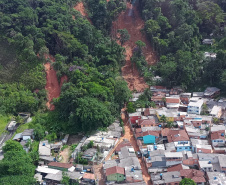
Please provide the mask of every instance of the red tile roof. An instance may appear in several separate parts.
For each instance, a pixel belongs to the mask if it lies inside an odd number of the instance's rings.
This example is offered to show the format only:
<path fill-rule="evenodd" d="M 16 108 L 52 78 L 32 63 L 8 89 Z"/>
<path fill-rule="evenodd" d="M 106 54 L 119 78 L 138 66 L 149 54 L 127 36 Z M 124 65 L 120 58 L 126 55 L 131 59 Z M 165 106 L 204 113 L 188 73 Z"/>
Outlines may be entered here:
<path fill-rule="evenodd" d="M 155 119 L 153 118 L 151 119 L 143 120 L 139 120 L 138 123 L 138 125 L 151 125 L 155 124 Z"/>
<path fill-rule="evenodd" d="M 112 174 L 116 174 L 116 173 L 125 175 L 125 169 L 121 167 L 117 166 L 113 166 L 115 167 L 107 168 L 106 171 L 106 176 L 108 176 Z"/>
<path fill-rule="evenodd" d="M 166 89 L 166 87 L 162 86 L 152 86 L 156 89 Z"/>
<path fill-rule="evenodd" d="M 67 168 L 67 169 L 72 167 L 73 165 L 74 164 L 66 163 L 55 162 L 51 162 L 47 165 L 50 166 L 51 166 L 63 168 Z"/>
<path fill-rule="evenodd" d="M 180 175 L 183 177 L 193 179 L 196 183 L 205 182 L 206 182 L 205 178 L 204 177 L 204 173 L 201 171 L 193 169 L 183 169 L 185 170 L 180 170 Z"/>
<path fill-rule="evenodd" d="M 168 134 L 170 130 L 169 128 L 165 128 L 161 130 L 161 135 L 164 136 L 168 136 Z"/>
<path fill-rule="evenodd" d="M 177 164 L 179 165 L 175 165 L 168 168 L 167 169 L 168 172 L 178 171 L 183 170 L 182 164 Z"/>
<path fill-rule="evenodd" d="M 189 139 L 188 135 L 185 130 L 170 130 L 167 136 L 168 142 L 184 141 L 189 141 Z"/>
<path fill-rule="evenodd" d="M 178 97 L 179 98 L 175 97 L 167 97 L 166 99 L 166 103 L 180 103 L 180 98 Z"/>
<path fill-rule="evenodd" d="M 95 180 L 95 175 L 91 173 L 85 173 L 83 176 L 84 179 L 90 179 Z"/>
<path fill-rule="evenodd" d="M 225 140 L 225 136 L 221 136 L 222 132 L 213 132 L 215 133 L 211 133 L 211 140 L 220 139 L 221 139 Z"/>
<path fill-rule="evenodd" d="M 148 131 L 143 132 L 143 136 L 149 135 L 153 135 L 154 136 L 159 137 L 159 133 L 157 132 L 148 130 Z"/>

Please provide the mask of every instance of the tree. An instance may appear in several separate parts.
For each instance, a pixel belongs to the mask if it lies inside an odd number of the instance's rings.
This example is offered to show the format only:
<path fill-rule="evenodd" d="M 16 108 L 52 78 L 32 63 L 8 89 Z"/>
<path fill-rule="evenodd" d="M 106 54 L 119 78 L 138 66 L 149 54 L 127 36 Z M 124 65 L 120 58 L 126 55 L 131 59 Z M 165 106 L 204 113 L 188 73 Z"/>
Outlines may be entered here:
<path fill-rule="evenodd" d="M 70 183 L 70 178 L 64 171 L 63 174 L 61 182 L 63 185 L 69 185 Z"/>
<path fill-rule="evenodd" d="M 127 30 L 128 29 L 120 29 L 117 31 L 119 34 L 119 38 L 118 38 L 121 44 L 121 46 L 127 41 L 130 39 L 130 36 Z"/>
<path fill-rule="evenodd" d="M 196 182 L 195 184 L 194 180 L 187 178 L 186 178 L 182 179 L 182 181 L 178 184 L 181 185 L 196 185 Z"/>
<path fill-rule="evenodd" d="M 147 45 L 145 43 L 140 40 L 137 40 L 139 41 L 135 41 L 137 42 L 135 43 L 137 47 L 137 52 L 136 52 L 138 55 L 139 57 L 142 53 L 142 49 Z"/>
<path fill-rule="evenodd" d="M 4 152 L 12 151 L 16 151 L 14 152 L 19 151 L 23 151 L 23 147 L 22 146 L 19 142 L 11 140 L 7 140 L 9 141 L 6 141 L 5 146 L 2 147 L 4 148 L 2 148 Z"/>
<path fill-rule="evenodd" d="M 167 121 L 167 123 L 166 127 L 169 128 L 170 128 L 174 127 L 174 122 L 170 121 Z"/>
<path fill-rule="evenodd" d="M 34 127 L 34 132 L 35 140 L 39 141 L 43 139 L 45 136 L 45 131 L 44 127 L 40 124 L 35 124 Z"/>
<path fill-rule="evenodd" d="M 94 144 L 94 142 L 92 141 L 90 141 L 87 146 L 89 147 L 87 148 L 92 148 Z"/>
<path fill-rule="evenodd" d="M 128 113 L 132 113 L 136 111 L 133 103 L 131 102 L 130 101 L 127 105 L 127 111 Z"/>
<path fill-rule="evenodd" d="M 167 119 L 165 115 L 162 115 L 160 118 L 160 122 L 162 123 L 166 123 Z"/>
<path fill-rule="evenodd" d="M 220 120 L 218 118 L 214 117 L 213 119 L 213 123 L 218 124 L 220 123 Z"/>
<path fill-rule="evenodd" d="M 202 26 L 201 31 L 203 31 L 209 34 L 212 33 L 215 28 L 222 22 L 224 22 L 224 18 L 223 11 L 219 6 L 219 5 L 213 2 L 209 1 L 204 1 L 200 3 L 198 3 L 198 13 L 200 17 L 202 20 Z"/>

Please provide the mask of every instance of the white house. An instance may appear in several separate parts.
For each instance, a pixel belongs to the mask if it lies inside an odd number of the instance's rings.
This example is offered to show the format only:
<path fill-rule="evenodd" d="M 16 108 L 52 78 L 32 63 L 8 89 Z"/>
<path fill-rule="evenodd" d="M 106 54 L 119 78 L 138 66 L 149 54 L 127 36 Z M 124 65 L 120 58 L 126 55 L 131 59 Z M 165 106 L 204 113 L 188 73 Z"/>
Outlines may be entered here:
<path fill-rule="evenodd" d="M 187 109 L 188 114 L 200 114 L 202 109 L 203 101 L 204 100 L 197 100 L 199 101 L 191 102 L 189 103 Z"/>

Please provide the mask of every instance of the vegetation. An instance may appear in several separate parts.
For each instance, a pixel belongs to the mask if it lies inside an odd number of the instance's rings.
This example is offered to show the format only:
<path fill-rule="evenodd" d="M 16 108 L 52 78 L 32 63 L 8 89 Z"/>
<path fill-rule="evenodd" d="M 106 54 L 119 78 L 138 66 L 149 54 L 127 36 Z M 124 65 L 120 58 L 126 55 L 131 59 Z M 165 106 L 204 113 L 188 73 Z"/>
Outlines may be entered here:
<path fill-rule="evenodd" d="M 0 134 L 2 134 L 2 133 L 5 129 L 5 128 L 10 120 L 11 119 L 10 116 L 4 115 L 0 115 Z"/>
<path fill-rule="evenodd" d="M 166 1 L 146 0 L 142 0 L 140 6 L 145 23 L 145 27 L 144 29 L 154 49 L 160 57 L 160 61 L 156 67 L 152 67 L 154 74 L 163 77 L 163 84 L 168 86 L 179 85 L 186 89 L 193 89 L 198 86 L 213 85 L 219 86 L 224 85 L 225 58 L 225 32 L 221 24 L 224 20 L 225 3 L 217 0 L 198 1 L 182 0 Z M 216 60 L 204 57 L 204 52 L 216 52 L 217 56 Z M 208 45 L 202 46 L 202 39 L 214 39 L 215 41 L 212 46 Z"/>
<path fill-rule="evenodd" d="M 196 182 L 195 184 L 194 180 L 187 178 L 186 178 L 182 179 L 182 181 L 178 184 L 181 185 L 196 185 Z"/>
<path fill-rule="evenodd" d="M 19 142 L 9 140 L 3 148 L 4 153 L 4 157 L 2 161 L 0 161 L 0 183 L 9 185 L 11 184 L 26 185 L 33 184 L 35 183 L 35 179 L 33 178 L 35 170 L 35 166 L 33 165 L 33 161 L 29 154 L 27 154 L 20 144 Z"/>

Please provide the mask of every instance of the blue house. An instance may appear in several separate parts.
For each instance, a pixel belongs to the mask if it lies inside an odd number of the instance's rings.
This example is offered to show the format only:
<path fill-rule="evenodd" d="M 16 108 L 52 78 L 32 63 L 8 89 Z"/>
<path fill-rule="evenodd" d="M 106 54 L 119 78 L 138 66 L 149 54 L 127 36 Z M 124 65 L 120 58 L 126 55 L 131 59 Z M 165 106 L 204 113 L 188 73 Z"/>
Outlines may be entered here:
<path fill-rule="evenodd" d="M 157 132 L 148 130 L 148 131 L 143 132 L 143 143 L 146 144 L 152 144 L 156 143 L 156 141 L 159 137 L 159 133 Z"/>
<path fill-rule="evenodd" d="M 152 135 L 145 135 L 147 136 L 143 136 L 143 143 L 146 144 L 154 144 L 156 141 L 156 137 Z"/>
<path fill-rule="evenodd" d="M 190 141 L 177 141 L 179 142 L 174 142 L 175 146 L 177 152 L 186 151 L 192 151 L 192 149 Z"/>

